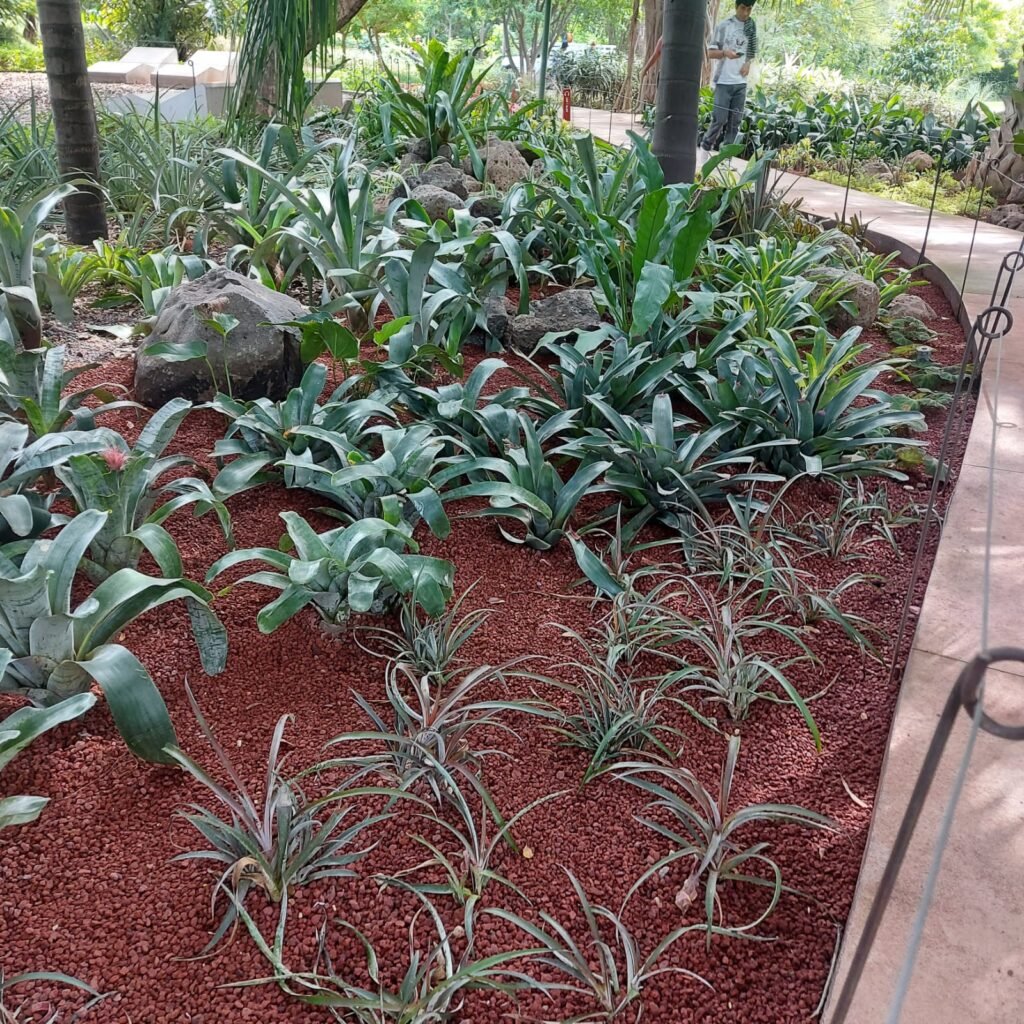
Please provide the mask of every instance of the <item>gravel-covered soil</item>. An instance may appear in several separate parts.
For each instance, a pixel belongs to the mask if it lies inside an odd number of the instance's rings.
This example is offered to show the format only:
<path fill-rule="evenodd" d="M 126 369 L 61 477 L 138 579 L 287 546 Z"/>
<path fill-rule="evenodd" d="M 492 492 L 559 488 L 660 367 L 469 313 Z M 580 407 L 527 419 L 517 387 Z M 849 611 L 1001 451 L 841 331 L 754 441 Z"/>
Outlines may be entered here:
<path fill-rule="evenodd" d="M 48 112 L 50 107 L 48 84 L 46 74 L 41 72 L 0 72 L 0 113 L 11 107 L 21 107 L 19 118 L 27 121 L 30 116 L 32 99 L 34 99 L 37 113 L 44 114 Z M 143 85 L 128 85 L 115 83 L 93 84 L 94 95 L 98 100 L 97 106 L 115 96 L 125 94 L 155 95 L 155 88 Z"/>
<path fill-rule="evenodd" d="M 5 972 L 52 969 L 76 975 L 110 995 L 83 1018 L 98 1024 L 326 1020 L 326 1010 L 299 1005 L 273 986 L 225 988 L 271 971 L 244 932 L 210 958 L 194 959 L 211 936 L 211 874 L 196 863 L 171 863 L 174 854 L 195 847 L 198 838 L 174 812 L 208 795 L 179 771 L 142 764 L 128 753 L 102 703 L 85 718 L 41 738 L 3 773 L 0 790 L 52 797 L 38 824 L 0 834 L 0 966 Z M 795 668 L 791 678 L 805 695 L 824 691 L 811 705 L 825 742 L 820 754 L 793 707 L 762 702 L 737 730 L 743 738 L 733 806 L 755 801 L 797 803 L 832 816 L 837 832 L 810 832 L 791 826 L 750 829 L 749 841 L 765 840 L 797 895 L 787 895 L 759 933 L 775 942 L 716 939 L 708 950 L 699 933 L 677 943 L 665 963 L 702 974 L 710 988 L 681 973 L 663 974 L 646 987 L 644 1021 L 653 1024 L 792 1024 L 809 1021 L 819 1002 L 857 878 L 898 688 L 889 684 L 890 640 L 879 641 L 880 663 L 865 657 L 834 627 L 823 626 L 809 641 L 822 664 Z M 228 669 L 216 679 L 203 676 L 183 606 L 164 606 L 127 629 L 124 640 L 144 661 L 163 691 L 185 749 L 212 765 L 184 696 L 186 680 L 245 779 L 258 786 L 274 724 L 282 713 L 292 713 L 287 764 L 296 771 L 322 758 L 326 740 L 367 726 L 351 695 L 383 701 L 384 666 L 350 640 L 324 636 L 310 612 L 298 615 L 271 637 L 260 636 L 254 618 L 272 592 L 244 585 L 215 601 L 232 639 Z M 560 745 L 538 720 L 518 713 L 508 719 L 516 735 L 494 732 L 488 739 L 505 754 L 488 760 L 483 777 L 506 816 L 547 794 L 563 794 L 533 810 L 514 829 L 520 852 L 501 847 L 495 864 L 531 902 L 492 884 L 484 899 L 537 919 L 540 910 L 553 914 L 583 942 L 586 931 L 564 871 L 572 870 L 594 900 L 617 911 L 632 882 L 668 850 L 667 842 L 634 821 L 644 804 L 632 787 L 606 777 L 579 788 L 586 758 Z M 444 543 L 418 530 L 424 551 L 454 560 L 459 593 L 475 583 L 466 605 L 493 613 L 470 644 L 473 664 L 494 664 L 529 653 L 553 659 L 542 672 L 577 654 L 564 629 L 585 630 L 597 620 L 568 545 L 541 553 L 506 544 L 490 520 L 456 518 L 471 506 L 452 507 L 453 533 Z M 413 867 L 427 856 L 414 835 L 445 841 L 438 830 L 404 811 L 370 832 L 377 845 L 359 867 L 363 877 L 315 884 L 293 893 L 284 959 L 295 972 L 314 967 L 321 927 L 334 964 L 348 978 L 367 985 L 362 947 L 338 918 L 363 931 L 376 945 L 384 980 L 397 987 L 409 961 L 409 923 L 418 907 L 414 896 L 377 886 L 370 875 Z M 806 564 L 824 589 L 855 571 L 879 577 L 846 593 L 841 604 L 893 635 L 905 602 L 918 528 L 898 530 L 898 552 L 881 543 L 861 545 L 853 562 L 814 558 Z M 277 546 L 280 510 L 299 509 L 320 529 L 333 523 L 311 511 L 324 502 L 313 495 L 266 486 L 231 501 L 238 546 Z M 645 954 L 672 929 L 701 919 L 698 906 L 683 914 L 674 901 L 689 866 L 681 864 L 641 888 L 624 913 Z M 507 996 L 474 994 L 457 1019 L 464 1024 L 496 1024 L 508 1020 L 563 1021 L 590 1008 L 585 999 L 556 993 L 550 1001 L 526 994 L 517 1009 Z M 678 759 L 714 792 L 727 741 L 680 710 L 667 718 L 682 734 Z M 168 521 L 192 577 L 201 579 L 224 547 L 212 516 L 195 521 L 186 510 Z M 213 468 L 209 454 L 224 425 L 210 410 L 190 415 L 173 446 Z M 484 916 L 478 928 L 477 953 L 482 956 L 529 944 L 506 922 Z M 964 339 L 939 291 L 929 286 L 920 293 L 945 314 L 936 355 L 944 363 L 957 361 Z M 835 496 L 828 486 L 804 480 L 789 493 L 794 510 L 830 510 Z M 721 895 L 734 920 L 749 920 L 764 904 L 764 890 L 732 887 Z M 514 678 L 483 696 L 567 700 L 545 683 Z M 42 984 L 26 1000 L 37 1021 L 46 1002 L 65 1008 L 81 1004 Z M 924 481 L 887 485 L 893 505 L 924 500 Z M 130 364 L 120 360 L 80 379 L 131 383 Z M 249 902 L 265 934 L 272 934 L 277 910 L 256 892 Z M 110 417 L 110 424 L 134 437 L 141 424 L 130 412 Z M 928 440 L 933 455 L 941 439 L 942 413 L 930 413 Z M 427 949 L 426 920 L 416 923 L 417 940 Z M 910 602 L 916 608 L 923 597 L 926 573 Z M 0 697 L 0 718 L 17 704 Z M 380 806 L 368 799 L 359 816 Z"/>

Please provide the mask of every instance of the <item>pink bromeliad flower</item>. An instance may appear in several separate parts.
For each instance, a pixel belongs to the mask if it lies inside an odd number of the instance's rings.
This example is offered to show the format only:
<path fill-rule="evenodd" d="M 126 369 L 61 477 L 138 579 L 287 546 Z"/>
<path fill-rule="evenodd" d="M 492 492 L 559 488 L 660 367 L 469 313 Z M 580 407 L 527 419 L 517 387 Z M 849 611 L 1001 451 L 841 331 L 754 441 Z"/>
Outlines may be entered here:
<path fill-rule="evenodd" d="M 100 455 L 106 464 L 109 470 L 116 472 L 122 471 L 127 462 L 129 456 L 127 452 L 117 448 L 111 447 L 101 451 Z"/>

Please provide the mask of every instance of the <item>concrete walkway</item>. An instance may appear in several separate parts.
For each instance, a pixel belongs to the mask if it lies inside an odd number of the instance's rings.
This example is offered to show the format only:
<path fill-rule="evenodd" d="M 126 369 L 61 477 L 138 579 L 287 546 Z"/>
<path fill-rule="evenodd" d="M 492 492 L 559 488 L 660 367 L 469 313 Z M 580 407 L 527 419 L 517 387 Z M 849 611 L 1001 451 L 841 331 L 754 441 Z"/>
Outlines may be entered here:
<path fill-rule="evenodd" d="M 1013 331 L 990 356 L 959 482 L 949 509 L 901 689 L 859 885 L 845 935 L 833 998 L 839 991 L 944 702 L 963 667 L 983 646 L 982 611 L 987 510 L 991 499 L 994 508 L 988 646 L 1024 646 L 1024 269 L 1020 270 L 1007 304 L 1016 319 Z M 901 1024 L 1021 1024 L 1024 1010 L 1024 745 L 979 734 L 902 1016 Z M 970 721 L 961 715 L 927 804 L 850 1015 L 849 1024 L 884 1024 L 888 1013 L 941 820 L 967 738 Z M 926 258 L 964 292 L 965 310 L 972 321 L 987 306 L 1004 254 L 1024 247 L 1023 235 L 937 212 L 929 230 Z M 919 252 L 928 222 L 928 210 L 853 191 L 846 212 Z M 1015 725 L 1024 722 L 1024 664 L 1007 663 L 987 673 L 985 709 L 996 718 Z M 801 198 L 803 209 L 826 218 L 842 211 L 843 188 L 783 173 L 775 177 L 775 188 Z M 620 144 L 633 124 L 630 115 L 576 111 L 577 124 Z M 973 239 L 970 273 L 964 273 Z"/>

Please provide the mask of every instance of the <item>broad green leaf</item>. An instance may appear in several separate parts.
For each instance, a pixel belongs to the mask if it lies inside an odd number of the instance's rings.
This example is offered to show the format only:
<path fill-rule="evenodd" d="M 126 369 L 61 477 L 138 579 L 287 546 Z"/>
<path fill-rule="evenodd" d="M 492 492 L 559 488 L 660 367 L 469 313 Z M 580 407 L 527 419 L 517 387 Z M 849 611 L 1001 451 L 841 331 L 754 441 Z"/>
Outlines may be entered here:
<path fill-rule="evenodd" d="M 104 693 L 113 718 L 121 735 L 131 751 L 144 760 L 160 763 L 175 763 L 164 748 L 177 745 L 177 739 L 162 696 L 145 668 L 133 654 L 120 645 L 108 644 L 97 648 L 86 658 L 77 663 L 99 684 Z"/>

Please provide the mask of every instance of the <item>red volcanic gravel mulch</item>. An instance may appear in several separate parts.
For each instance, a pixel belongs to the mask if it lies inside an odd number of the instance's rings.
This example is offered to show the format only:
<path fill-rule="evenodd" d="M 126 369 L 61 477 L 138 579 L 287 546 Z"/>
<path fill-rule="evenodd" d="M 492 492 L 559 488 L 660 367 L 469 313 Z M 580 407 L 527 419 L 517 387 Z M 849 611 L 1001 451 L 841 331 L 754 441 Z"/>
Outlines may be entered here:
<path fill-rule="evenodd" d="M 213 800 L 182 771 L 140 763 L 127 752 L 102 702 L 83 719 L 44 736 L 2 773 L 2 791 L 52 798 L 37 824 L 0 833 L 0 966 L 5 973 L 47 969 L 77 976 L 108 995 L 83 1018 L 101 1024 L 198 1024 L 326 1020 L 328 1011 L 301 1005 L 272 985 L 228 987 L 272 972 L 243 929 L 212 956 L 196 959 L 211 935 L 211 873 L 197 863 L 171 863 L 173 855 L 199 846 L 199 836 L 175 814 L 191 802 Z M 646 985 L 643 1019 L 650 1024 L 782 1024 L 809 1021 L 819 1001 L 856 883 L 898 688 L 888 683 L 893 640 L 879 640 L 881 663 L 866 658 L 833 626 L 822 626 L 809 640 L 822 665 L 794 669 L 791 677 L 804 695 L 828 689 L 811 705 L 825 743 L 818 753 L 799 714 L 790 706 L 760 702 L 737 730 L 743 739 L 732 807 L 755 801 L 796 803 L 834 818 L 836 833 L 781 826 L 747 829 L 747 842 L 768 841 L 788 884 L 805 895 L 786 895 L 760 932 L 774 943 L 716 938 L 708 951 L 700 933 L 683 938 L 664 962 L 703 975 L 711 989 L 680 973 L 663 974 Z M 185 699 L 186 679 L 239 771 L 259 792 L 270 736 L 281 713 L 290 713 L 287 766 L 296 771 L 324 758 L 324 743 L 339 734 L 368 727 L 351 694 L 384 700 L 384 665 L 347 638 L 333 640 L 318 629 L 312 611 L 295 617 L 270 638 L 257 632 L 256 613 L 274 594 L 249 584 L 215 600 L 232 643 L 227 671 L 214 679 L 203 675 L 182 604 L 161 607 L 127 629 L 124 641 L 148 666 L 164 694 L 183 747 L 208 766 L 214 765 Z M 507 756 L 486 761 L 484 778 L 506 817 L 545 794 L 564 793 L 528 813 L 513 830 L 520 852 L 502 846 L 495 865 L 531 900 L 532 908 L 511 891 L 492 883 L 484 899 L 534 918 L 546 910 L 585 941 L 585 924 L 564 871 L 572 870 L 595 902 L 617 910 L 634 881 L 668 850 L 667 842 L 634 821 L 646 802 L 633 787 L 606 776 L 578 789 L 587 758 L 565 747 L 534 717 L 510 715 L 515 736 L 496 731 L 486 738 Z M 443 543 L 418 529 L 424 552 L 454 560 L 459 593 L 475 583 L 465 606 L 493 612 L 470 644 L 471 664 L 494 664 L 529 653 L 555 659 L 542 672 L 578 654 L 564 629 L 584 631 L 597 620 L 568 543 L 544 554 L 506 544 L 489 520 L 460 518 L 454 506 L 452 535 Z M 284 960 L 294 972 L 315 966 L 320 928 L 335 966 L 349 980 L 368 985 L 360 943 L 338 918 L 363 931 L 375 944 L 384 980 L 397 987 L 409 961 L 409 924 L 419 904 L 410 894 L 380 888 L 371 875 L 414 867 L 428 855 L 412 836 L 444 837 L 405 808 L 370 833 L 377 845 L 359 866 L 362 877 L 312 884 L 293 893 Z M 810 560 L 806 566 L 824 588 L 858 571 L 880 577 L 845 593 L 841 605 L 894 636 L 905 601 L 919 529 L 898 530 L 899 552 L 882 543 L 863 544 L 855 561 Z M 690 867 L 682 862 L 641 888 L 624 912 L 645 953 L 678 926 L 700 922 L 699 905 L 684 916 L 673 901 Z M 238 546 L 277 546 L 282 509 L 311 513 L 323 498 L 266 486 L 231 500 Z M 509 996 L 471 994 L 459 1018 L 465 1024 L 539 1019 L 559 1022 L 592 1007 L 577 996 L 524 994 L 516 1016 Z M 679 760 L 715 792 L 728 741 L 680 711 L 668 720 L 684 734 Z M 168 521 L 191 577 L 200 579 L 225 548 L 212 515 L 196 521 L 184 510 Z M 213 411 L 197 411 L 186 420 L 173 447 L 213 468 L 209 453 L 225 425 Z M 511 925 L 484 915 L 478 924 L 479 956 L 530 945 Z M 947 319 L 939 323 L 938 361 L 958 361 L 964 338 L 937 288 L 919 290 Z M 22 990 L 27 1020 L 41 1020 L 47 1004 L 68 1010 L 83 1000 L 49 983 Z M 764 905 L 765 890 L 735 886 L 722 889 L 723 906 L 734 922 L 754 919 Z M 790 503 L 799 511 L 835 507 L 832 487 L 806 480 L 790 490 Z M 513 678 L 505 690 L 494 685 L 482 696 L 568 700 L 546 684 Z M 272 934 L 277 909 L 255 890 L 247 902 L 266 935 Z M 923 482 L 886 484 L 893 506 L 926 499 Z M 81 379 L 130 382 L 130 364 L 116 362 Z M 107 420 L 132 438 L 140 425 L 129 409 Z M 937 454 L 944 414 L 930 412 L 928 442 Z M 421 950 L 431 948 L 427 920 L 422 914 L 415 929 Z M 0 698 L 0 719 L 19 705 L 13 698 Z M 885 348 L 881 336 L 865 332 L 875 348 Z M 920 605 L 926 573 L 912 598 Z M 312 514 L 319 529 L 335 524 Z M 358 816 L 380 807 L 369 800 Z"/>

